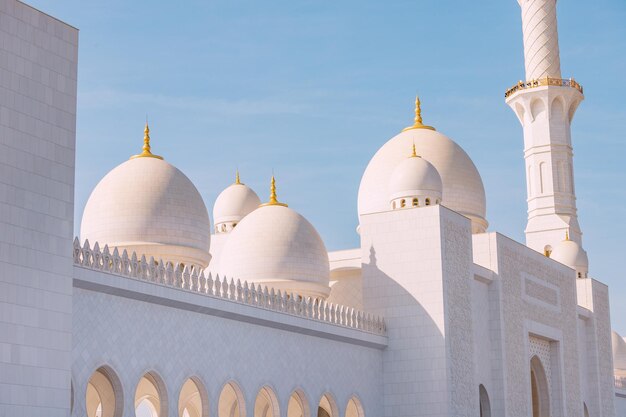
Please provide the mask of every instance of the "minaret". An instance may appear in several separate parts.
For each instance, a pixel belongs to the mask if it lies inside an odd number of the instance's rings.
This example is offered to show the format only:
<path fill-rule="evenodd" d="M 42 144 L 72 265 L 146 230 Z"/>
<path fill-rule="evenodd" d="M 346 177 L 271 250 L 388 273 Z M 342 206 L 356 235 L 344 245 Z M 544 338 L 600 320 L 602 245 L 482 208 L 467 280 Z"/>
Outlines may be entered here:
<path fill-rule="evenodd" d="M 527 184 L 528 221 L 525 233 L 527 246 L 548 255 L 567 232 L 572 240 L 582 245 L 580 228 L 577 217 L 576 201 L 573 177 L 573 158 L 570 125 L 578 105 L 584 99 L 582 87 L 572 79 L 561 79 L 556 12 L 556 0 L 518 0 L 521 7 L 526 75 L 526 82 L 520 81 L 505 93 L 506 102 L 514 111 L 523 127 L 525 165 Z"/>

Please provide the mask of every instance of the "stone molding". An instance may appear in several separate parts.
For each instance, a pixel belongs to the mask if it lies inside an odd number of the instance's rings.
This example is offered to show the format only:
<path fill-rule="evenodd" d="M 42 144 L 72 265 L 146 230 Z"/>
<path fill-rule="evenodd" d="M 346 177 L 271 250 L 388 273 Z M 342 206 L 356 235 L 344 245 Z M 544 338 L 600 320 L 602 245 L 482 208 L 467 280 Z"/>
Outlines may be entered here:
<path fill-rule="evenodd" d="M 76 266 L 184 290 L 232 302 L 284 313 L 378 335 L 383 335 L 387 332 L 384 319 L 346 306 L 329 303 L 324 300 L 284 293 L 265 286 L 250 284 L 246 281 L 242 284 L 240 280 L 235 281 L 218 275 L 213 278 L 211 273 L 206 274 L 203 270 L 178 263 L 165 262 L 161 260 L 156 261 L 152 256 L 148 261 L 144 254 L 139 258 L 134 251 L 130 257 L 125 249 L 120 256 L 118 249 L 114 248 L 112 252 L 106 244 L 102 250 L 97 242 L 91 247 L 87 239 L 82 245 L 76 237 L 73 243 L 73 259 Z"/>

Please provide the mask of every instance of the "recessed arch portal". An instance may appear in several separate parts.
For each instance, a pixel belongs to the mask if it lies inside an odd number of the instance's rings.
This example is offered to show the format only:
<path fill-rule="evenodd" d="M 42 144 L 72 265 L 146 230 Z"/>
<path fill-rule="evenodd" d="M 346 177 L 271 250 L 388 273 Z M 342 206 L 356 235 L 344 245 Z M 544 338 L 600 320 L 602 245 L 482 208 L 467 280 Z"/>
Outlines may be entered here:
<path fill-rule="evenodd" d="M 232 381 L 227 383 L 226 383 L 221 392 L 218 402 L 218 417 L 245 417 L 245 399 L 242 391 L 238 384 Z"/>
<path fill-rule="evenodd" d="M 365 413 L 361 403 L 359 399 L 354 395 L 348 402 L 346 409 L 345 417 L 365 417 Z"/>
<path fill-rule="evenodd" d="M 107 366 L 102 366 L 93 373 L 88 382 L 86 392 L 86 407 L 87 417 L 121 417 L 123 410 L 123 392 L 119 379 L 113 370 Z"/>
<path fill-rule="evenodd" d="M 287 408 L 287 417 L 311 417 L 310 408 L 308 402 L 304 393 L 301 389 L 296 389 L 290 397 Z"/>
<path fill-rule="evenodd" d="M 186 380 L 182 387 L 179 395 L 178 408 L 179 417 L 208 417 L 208 398 L 204 386 L 197 377 L 191 377 Z"/>
<path fill-rule="evenodd" d="M 168 406 L 167 395 L 165 385 L 160 377 L 155 372 L 151 371 L 142 376 L 137 385 L 134 404 L 136 417 L 167 417 Z"/>
<path fill-rule="evenodd" d="M 336 402 L 334 398 L 330 393 L 325 393 L 321 398 L 318 407 L 317 413 L 317 417 L 339 417 L 339 413 L 338 408 Z"/>
<path fill-rule="evenodd" d="M 549 388 L 545 371 L 542 363 L 538 356 L 534 355 L 531 360 L 530 365 L 531 393 L 532 401 L 532 417 L 550 417 L 550 404 Z"/>
<path fill-rule="evenodd" d="M 280 417 L 280 413 L 278 400 L 276 395 L 272 388 L 265 386 L 260 389 L 258 393 L 255 401 L 254 412 L 254 417 Z"/>

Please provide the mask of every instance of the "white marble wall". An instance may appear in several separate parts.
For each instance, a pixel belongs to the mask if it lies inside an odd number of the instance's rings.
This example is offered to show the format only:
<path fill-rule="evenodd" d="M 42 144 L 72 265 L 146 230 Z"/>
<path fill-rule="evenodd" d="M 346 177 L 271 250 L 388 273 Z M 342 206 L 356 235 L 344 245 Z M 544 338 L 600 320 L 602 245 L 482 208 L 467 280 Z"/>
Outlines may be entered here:
<path fill-rule="evenodd" d="M 364 307 L 367 311 L 384 316 L 387 325 L 389 344 L 383 355 L 385 416 L 391 417 L 442 416 L 466 416 L 478 414 L 478 385 L 474 386 L 472 327 L 470 310 L 471 282 L 471 233 L 469 220 L 441 206 L 391 211 L 361 216 Z"/>
<path fill-rule="evenodd" d="M 178 417 L 178 395 L 186 379 L 194 376 L 206 390 L 210 416 L 216 416 L 220 391 L 227 381 L 235 381 L 241 389 L 245 400 L 246 416 L 252 417 L 256 396 L 264 385 L 270 386 L 277 395 L 281 416 L 286 416 L 288 399 L 294 390 L 301 389 L 315 417 L 320 399 L 324 393 L 330 393 L 336 402 L 340 417 L 344 415 L 348 401 L 353 395 L 359 398 L 367 416 L 382 416 L 382 350 L 386 344 L 386 337 L 362 331 L 260 308 L 149 282 L 75 267 L 73 357 L 72 376 L 75 388 L 74 417 L 85 417 L 85 395 L 87 383 L 92 373 L 101 366 L 106 365 L 115 372 L 121 383 L 124 416 L 134 416 L 134 395 L 137 384 L 144 373 L 152 370 L 162 379 L 167 399 L 167 413 L 160 416 Z"/>
<path fill-rule="evenodd" d="M 72 268 L 71 248 L 73 229 L 76 92 L 78 31 L 67 25 L 16 0 L 0 0 L 0 416 L 56 417 L 69 415 L 72 315 Z"/>

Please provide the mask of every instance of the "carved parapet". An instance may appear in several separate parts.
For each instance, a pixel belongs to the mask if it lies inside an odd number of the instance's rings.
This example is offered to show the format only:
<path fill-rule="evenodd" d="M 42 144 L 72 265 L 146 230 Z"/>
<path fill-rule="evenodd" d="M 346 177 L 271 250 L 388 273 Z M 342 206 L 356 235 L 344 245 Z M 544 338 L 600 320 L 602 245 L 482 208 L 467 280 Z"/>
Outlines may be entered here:
<path fill-rule="evenodd" d="M 139 257 L 134 251 L 130 256 L 125 249 L 120 257 L 117 247 L 111 252 L 107 245 L 101 250 L 98 243 L 94 244 L 93 249 L 87 239 L 82 246 L 77 238 L 73 241 L 73 256 L 74 264 L 79 267 L 181 289 L 186 291 L 245 305 L 279 312 L 308 319 L 382 335 L 386 332 L 383 319 L 355 310 L 351 307 L 336 305 L 317 298 L 305 297 L 293 293 L 289 294 L 270 288 L 252 283 L 236 281 L 232 278 L 213 276 L 195 267 L 155 260 L 152 256 L 148 261 L 144 254 Z"/>

